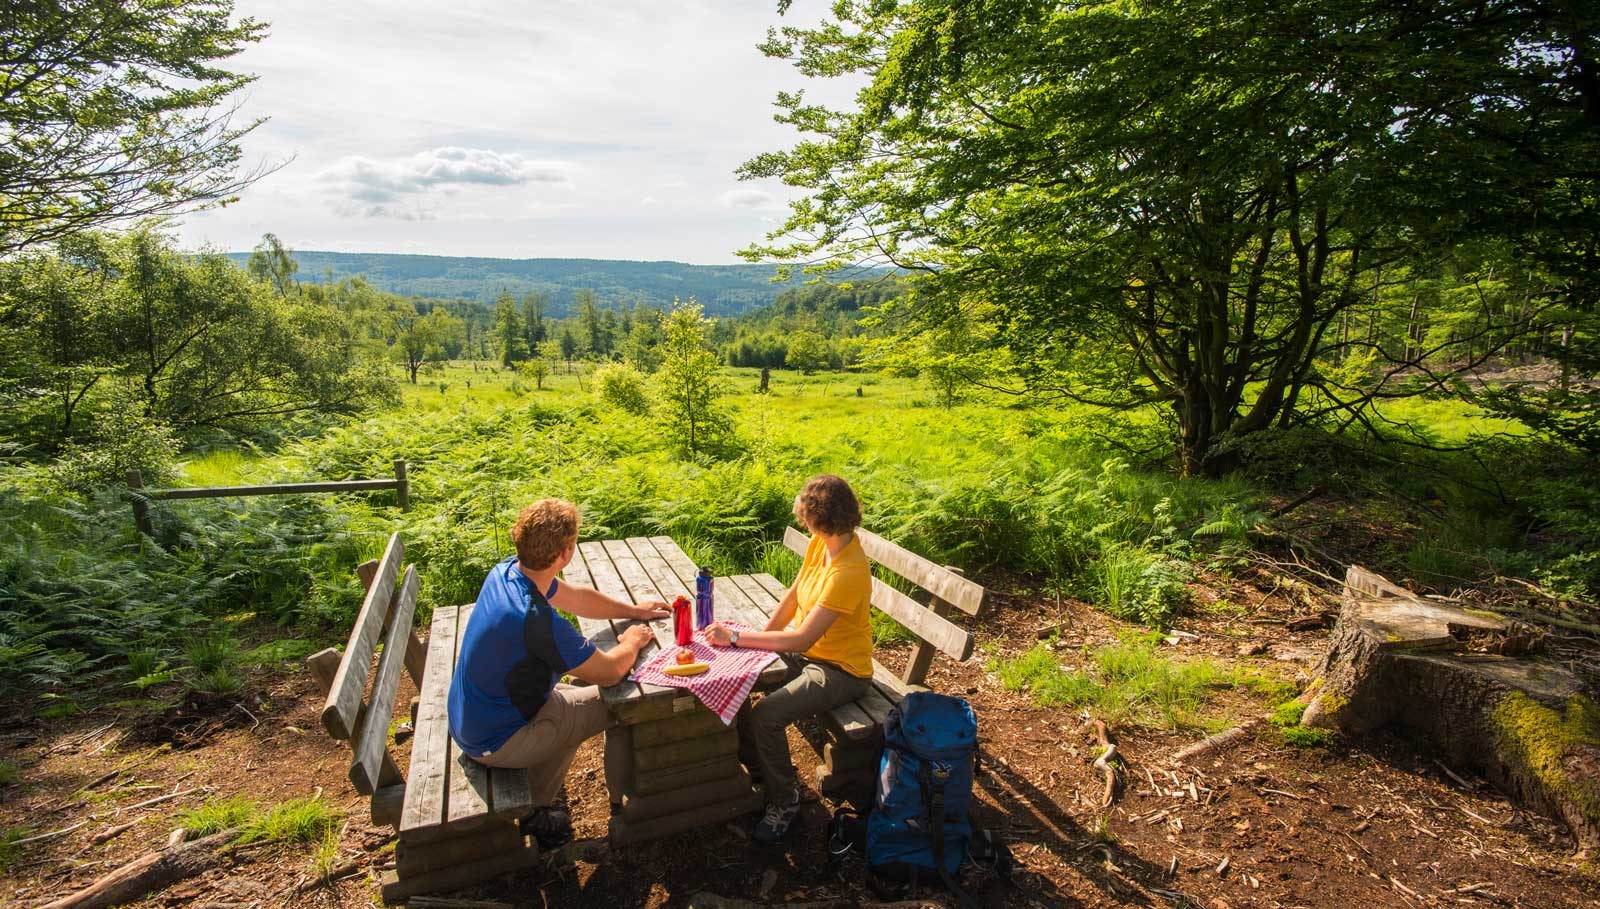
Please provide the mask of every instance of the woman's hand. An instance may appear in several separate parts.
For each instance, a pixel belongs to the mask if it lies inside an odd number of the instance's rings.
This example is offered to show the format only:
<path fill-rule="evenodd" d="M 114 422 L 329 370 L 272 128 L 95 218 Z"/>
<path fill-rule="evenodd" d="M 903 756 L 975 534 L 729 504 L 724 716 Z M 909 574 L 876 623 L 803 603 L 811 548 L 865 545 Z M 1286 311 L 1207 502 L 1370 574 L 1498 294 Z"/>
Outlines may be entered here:
<path fill-rule="evenodd" d="M 649 600 L 639 603 L 635 608 L 633 618 L 648 622 L 668 618 L 671 614 L 667 604 L 659 600 Z"/>
<path fill-rule="evenodd" d="M 705 640 L 711 645 L 722 647 L 730 646 L 732 642 L 732 630 L 720 622 L 714 622 L 704 629 Z"/>

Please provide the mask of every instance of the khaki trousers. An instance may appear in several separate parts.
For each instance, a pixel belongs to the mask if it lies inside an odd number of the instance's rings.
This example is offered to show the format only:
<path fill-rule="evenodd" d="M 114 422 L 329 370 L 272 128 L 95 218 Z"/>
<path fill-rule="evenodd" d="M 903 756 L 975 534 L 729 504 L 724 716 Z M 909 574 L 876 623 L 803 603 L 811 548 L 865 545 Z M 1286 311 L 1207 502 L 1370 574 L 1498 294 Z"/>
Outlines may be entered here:
<path fill-rule="evenodd" d="M 795 657 L 798 670 L 785 685 L 768 693 L 755 706 L 742 709 L 738 717 L 741 761 L 748 767 L 759 767 L 764 777 L 766 799 L 769 804 L 786 804 L 794 799 L 797 792 L 797 774 L 789 751 L 787 727 L 799 720 L 816 716 L 840 704 L 854 700 L 866 693 L 871 680 L 859 678 L 830 663 Z"/>
<path fill-rule="evenodd" d="M 579 687 L 560 683 L 551 692 L 549 698 L 533 719 L 520 729 L 499 749 L 476 760 L 490 767 L 527 769 L 533 805 L 543 807 L 554 801 L 577 750 L 583 742 L 601 732 L 605 733 L 604 765 L 607 789 L 612 803 L 619 803 L 632 773 L 631 734 L 627 727 L 618 725 L 603 700 L 598 686 Z"/>

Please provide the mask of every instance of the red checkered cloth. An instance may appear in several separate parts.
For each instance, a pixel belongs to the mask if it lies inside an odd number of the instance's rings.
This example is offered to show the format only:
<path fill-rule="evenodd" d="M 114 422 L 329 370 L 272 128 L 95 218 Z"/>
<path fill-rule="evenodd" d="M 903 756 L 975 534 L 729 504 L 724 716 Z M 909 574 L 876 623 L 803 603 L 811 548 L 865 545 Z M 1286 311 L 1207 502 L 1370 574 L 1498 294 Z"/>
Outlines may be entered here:
<path fill-rule="evenodd" d="M 726 724 L 730 724 L 745 701 L 762 671 L 779 656 L 775 652 L 748 648 L 714 647 L 706 643 L 703 630 L 696 632 L 690 646 L 698 660 L 710 664 L 706 672 L 691 676 L 672 676 L 661 671 L 666 666 L 675 664 L 678 647 L 664 648 L 631 675 L 633 681 L 687 689 Z M 725 621 L 726 627 L 749 630 L 746 626 Z"/>

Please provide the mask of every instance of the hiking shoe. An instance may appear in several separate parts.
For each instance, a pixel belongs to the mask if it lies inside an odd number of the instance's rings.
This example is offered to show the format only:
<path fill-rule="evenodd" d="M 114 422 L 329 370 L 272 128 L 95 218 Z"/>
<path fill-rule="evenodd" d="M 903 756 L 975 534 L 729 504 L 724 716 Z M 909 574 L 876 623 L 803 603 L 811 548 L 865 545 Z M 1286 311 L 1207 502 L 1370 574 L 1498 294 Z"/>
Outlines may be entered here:
<path fill-rule="evenodd" d="M 544 807 L 538 809 L 520 823 L 521 834 L 534 838 L 542 851 L 553 851 L 572 841 L 574 834 L 571 818 L 566 810 L 556 807 Z"/>
<path fill-rule="evenodd" d="M 764 845 L 771 845 L 780 841 L 789 829 L 799 809 L 799 795 L 795 792 L 787 802 L 768 803 L 763 816 L 754 829 L 752 837 L 755 842 Z"/>

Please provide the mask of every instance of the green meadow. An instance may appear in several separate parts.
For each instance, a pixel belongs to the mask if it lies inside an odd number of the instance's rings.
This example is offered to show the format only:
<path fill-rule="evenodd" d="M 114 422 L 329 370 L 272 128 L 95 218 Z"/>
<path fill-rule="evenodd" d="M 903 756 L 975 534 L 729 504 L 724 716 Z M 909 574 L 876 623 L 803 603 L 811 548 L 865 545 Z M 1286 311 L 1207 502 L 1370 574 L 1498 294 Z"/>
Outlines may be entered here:
<path fill-rule="evenodd" d="M 723 369 L 721 402 L 737 438 L 733 450 L 716 459 L 678 460 L 658 423 L 601 403 L 588 373 L 558 369 L 542 386 L 514 370 L 456 362 L 405 386 L 396 407 L 310 428 L 270 445 L 197 449 L 175 466 L 177 486 L 387 477 L 397 457 L 410 462 L 412 509 L 401 513 L 390 493 L 180 501 L 154 504 L 155 539 L 140 539 L 119 490 L 83 488 L 49 465 L 19 464 L 0 471 L 1 672 L 23 682 L 91 687 L 126 697 L 179 676 L 221 690 L 237 683 L 229 669 L 254 660 L 232 641 L 248 626 L 276 628 L 265 635 L 314 640 L 340 637 L 361 599 L 352 566 L 379 553 L 389 533 L 401 531 L 423 576 L 424 607 L 471 600 L 488 566 L 510 551 L 507 530 L 520 507 L 543 496 L 567 497 L 582 506 L 586 539 L 666 532 L 717 573 L 765 569 L 786 579 L 795 563 L 779 543 L 797 487 L 811 474 L 834 471 L 850 479 L 862 496 L 868 526 L 932 558 L 995 577 L 1016 593 L 1081 597 L 1130 622 L 1161 627 L 1186 608 L 1197 563 L 1232 571 L 1275 500 L 1322 481 L 1402 530 L 1401 540 L 1379 552 L 1379 568 L 1426 581 L 1505 571 L 1561 570 L 1573 550 L 1556 537 L 1537 542 L 1522 535 L 1449 454 L 1430 455 L 1436 474 L 1407 465 L 1345 468 L 1326 439 L 1278 439 L 1282 450 L 1259 453 L 1258 468 L 1221 480 L 1179 477 L 1147 453 L 1165 451 L 1168 428 L 1155 412 L 1116 414 L 1086 408 L 1033 406 L 1002 395 L 973 395 L 944 408 L 926 383 L 870 373 L 774 373 L 768 394 L 758 393 L 757 370 Z M 1471 462 L 1514 457 L 1521 442 L 1486 441 L 1505 428 L 1459 404 L 1413 401 L 1400 416 L 1426 424 L 1440 441 L 1473 440 Z M 1548 477 L 1523 475 L 1523 489 L 1537 495 Z M 1408 512 L 1412 499 L 1433 504 Z"/>

